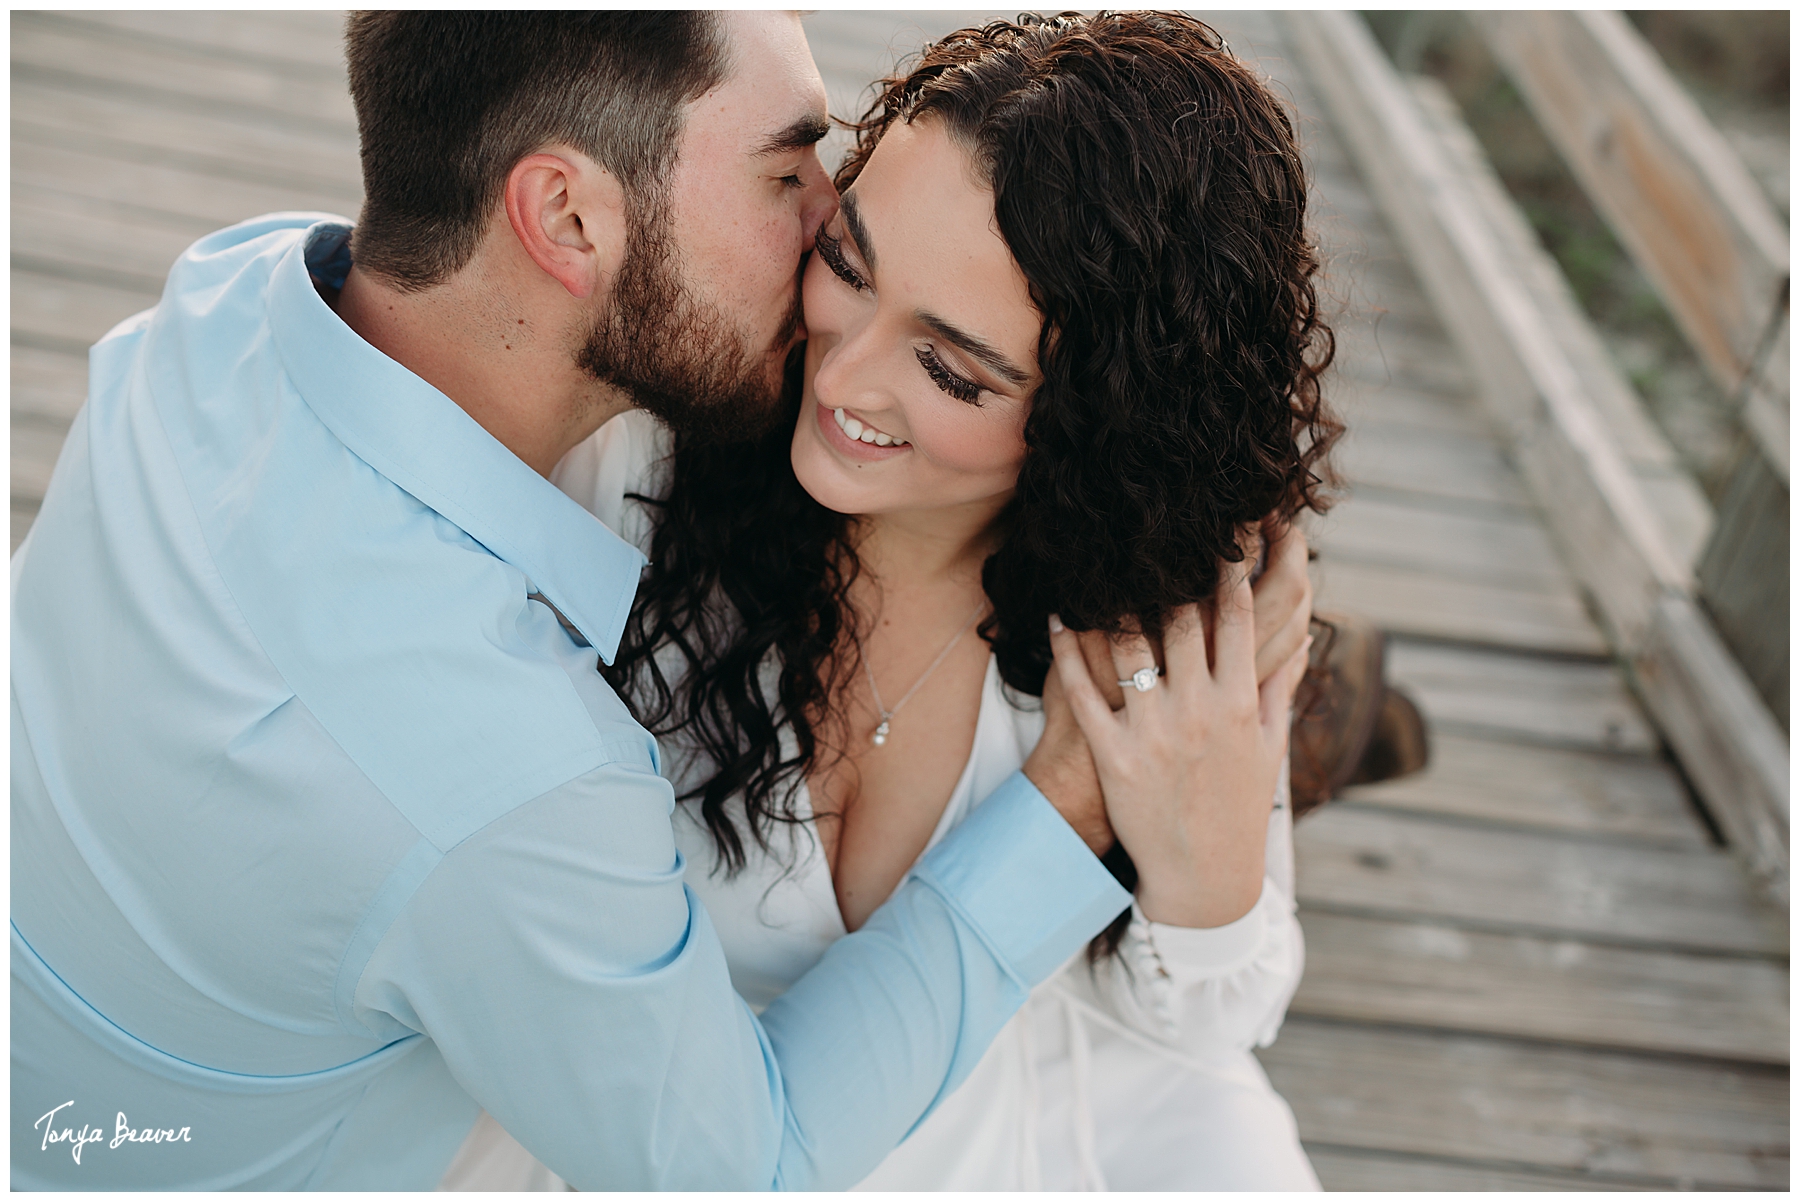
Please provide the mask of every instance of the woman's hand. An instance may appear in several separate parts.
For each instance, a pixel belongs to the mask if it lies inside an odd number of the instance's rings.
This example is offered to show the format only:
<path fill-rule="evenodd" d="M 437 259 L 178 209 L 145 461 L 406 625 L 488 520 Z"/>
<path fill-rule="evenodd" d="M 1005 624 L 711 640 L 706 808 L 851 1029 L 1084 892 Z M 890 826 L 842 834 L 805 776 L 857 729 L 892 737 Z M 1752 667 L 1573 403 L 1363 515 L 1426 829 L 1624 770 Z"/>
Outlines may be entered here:
<path fill-rule="evenodd" d="M 1123 711 L 1113 712 L 1096 683 L 1076 635 L 1050 620 L 1056 671 L 1074 718 L 1089 743 L 1111 826 L 1138 868 L 1138 904 L 1152 921 L 1187 927 L 1219 927 L 1246 914 L 1261 893 L 1268 818 L 1287 743 L 1293 693 L 1306 666 L 1306 641 L 1258 688 L 1253 593 L 1241 565 L 1224 564 L 1209 662 L 1207 633 L 1198 604 L 1174 613 L 1163 635 L 1165 672 L 1149 690 L 1125 689 Z M 1112 639 L 1112 666 L 1119 681 L 1156 664 L 1152 647 L 1141 635 Z"/>

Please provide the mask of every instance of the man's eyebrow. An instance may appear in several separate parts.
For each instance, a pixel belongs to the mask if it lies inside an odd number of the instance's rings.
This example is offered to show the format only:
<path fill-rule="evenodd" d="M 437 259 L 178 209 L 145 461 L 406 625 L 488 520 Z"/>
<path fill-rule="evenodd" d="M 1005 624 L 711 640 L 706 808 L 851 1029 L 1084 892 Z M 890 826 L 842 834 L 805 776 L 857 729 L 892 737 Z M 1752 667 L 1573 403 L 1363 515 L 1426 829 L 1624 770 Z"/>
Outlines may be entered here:
<path fill-rule="evenodd" d="M 962 349 L 1014 385 L 1025 385 L 1031 377 L 990 343 L 955 326 L 943 318 L 924 310 L 917 310 L 915 314 L 916 319 L 933 329 L 939 336 Z"/>
<path fill-rule="evenodd" d="M 840 199 L 840 208 L 847 230 L 871 273 L 877 270 L 877 258 L 869 235 L 860 213 L 860 206 L 853 191 L 847 191 Z"/>
<path fill-rule="evenodd" d="M 801 150 L 816 144 L 828 134 L 830 129 L 829 121 L 823 114 L 809 113 L 767 139 L 754 153 L 757 157 Z"/>

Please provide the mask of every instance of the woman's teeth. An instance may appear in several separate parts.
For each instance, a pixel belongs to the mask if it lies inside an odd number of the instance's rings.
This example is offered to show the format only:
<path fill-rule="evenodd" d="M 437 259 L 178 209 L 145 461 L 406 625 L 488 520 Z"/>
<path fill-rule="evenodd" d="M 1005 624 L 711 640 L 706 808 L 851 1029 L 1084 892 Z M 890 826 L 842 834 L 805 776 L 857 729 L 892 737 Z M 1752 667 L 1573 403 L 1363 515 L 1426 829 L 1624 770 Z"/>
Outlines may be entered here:
<path fill-rule="evenodd" d="M 849 438 L 878 446 L 901 445 L 908 445 L 907 440 L 895 437 L 865 425 L 854 417 L 847 417 L 843 409 L 831 409 L 836 422 Z"/>

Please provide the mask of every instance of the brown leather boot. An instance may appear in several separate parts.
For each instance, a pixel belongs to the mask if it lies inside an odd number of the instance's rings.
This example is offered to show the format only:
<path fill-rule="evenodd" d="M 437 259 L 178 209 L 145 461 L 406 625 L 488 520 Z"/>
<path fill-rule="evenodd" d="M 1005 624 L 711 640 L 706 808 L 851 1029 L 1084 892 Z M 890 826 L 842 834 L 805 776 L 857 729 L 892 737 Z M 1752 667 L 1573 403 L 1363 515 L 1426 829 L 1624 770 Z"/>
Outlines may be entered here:
<path fill-rule="evenodd" d="M 1429 758 L 1429 742 L 1423 718 L 1411 700 L 1385 683 L 1385 638 L 1380 630 L 1363 618 L 1337 613 L 1315 613 L 1315 638 L 1308 669 L 1296 697 L 1296 715 L 1290 743 L 1290 790 L 1294 818 L 1298 818 L 1337 796 L 1347 785 L 1395 778 L 1424 768 Z"/>

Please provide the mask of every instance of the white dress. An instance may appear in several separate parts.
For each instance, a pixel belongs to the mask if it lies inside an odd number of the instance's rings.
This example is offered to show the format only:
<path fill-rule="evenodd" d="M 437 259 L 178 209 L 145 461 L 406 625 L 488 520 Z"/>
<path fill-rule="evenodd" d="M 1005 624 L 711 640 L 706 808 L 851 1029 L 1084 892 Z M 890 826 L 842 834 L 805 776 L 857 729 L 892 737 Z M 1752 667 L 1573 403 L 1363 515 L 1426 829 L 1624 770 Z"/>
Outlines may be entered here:
<path fill-rule="evenodd" d="M 871 1190 L 1318 1190 L 1291 1115 L 1250 1051 L 1273 1041 L 1302 971 L 1303 947 L 1293 905 L 1291 828 L 1285 773 L 1270 815 L 1265 882 L 1259 901 L 1246 916 L 1222 928 L 1190 929 L 1151 923 L 1135 908 L 1119 955 L 1090 966 L 1080 954 L 1034 990 L 966 1080 L 857 1188 Z M 844 931 L 828 867 L 810 823 L 776 826 L 770 855 L 749 848 L 748 864 L 735 878 L 716 872 L 716 856 L 703 824 L 684 806 L 677 808 L 676 839 L 687 861 L 686 880 L 704 902 L 723 945 L 735 987 L 758 1012 L 809 969 Z M 554 482 L 625 536 L 647 547 L 648 517 L 622 494 L 652 491 L 667 439 L 650 418 L 632 412 L 607 424 L 559 465 Z M 935 844 L 1023 762 L 1042 731 L 1043 715 L 1004 687 L 990 658 L 972 751 L 930 841 Z M 484 1115 L 444 1181 L 448 1188 L 555 1188 L 561 1183 Z M 665 770 L 679 785 L 699 766 L 665 739 Z M 795 800 L 802 817 L 811 812 L 804 785 Z"/>

